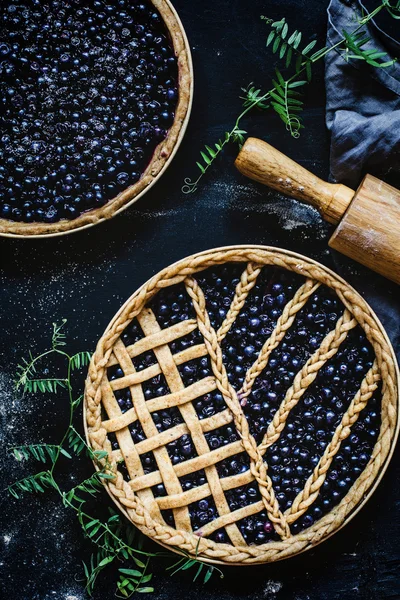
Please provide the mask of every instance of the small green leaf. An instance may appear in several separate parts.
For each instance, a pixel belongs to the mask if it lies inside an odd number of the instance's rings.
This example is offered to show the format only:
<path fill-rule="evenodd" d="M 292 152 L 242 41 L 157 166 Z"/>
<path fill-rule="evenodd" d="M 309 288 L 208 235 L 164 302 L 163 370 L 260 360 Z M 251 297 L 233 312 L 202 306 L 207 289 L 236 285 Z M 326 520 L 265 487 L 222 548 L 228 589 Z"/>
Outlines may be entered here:
<path fill-rule="evenodd" d="M 211 577 L 213 572 L 213 569 L 211 568 L 209 568 L 206 573 L 204 579 L 204 583 L 207 583 Z"/>
<path fill-rule="evenodd" d="M 154 588 L 152 587 L 144 587 L 142 588 L 138 588 L 136 591 L 139 593 L 150 593 L 154 592 Z"/>
<path fill-rule="evenodd" d="M 189 560 L 182 566 L 181 570 L 186 570 L 192 567 L 197 562 L 194 560 Z"/>
<path fill-rule="evenodd" d="M 200 562 L 196 573 L 193 579 L 193 581 L 196 581 L 198 577 L 203 569 L 205 565 L 203 565 L 205 564 Z"/>
<path fill-rule="evenodd" d="M 276 69 L 275 72 L 280 85 L 283 86 L 285 86 L 285 81 L 282 75 L 278 69 Z"/>
<path fill-rule="evenodd" d="M 285 67 L 288 68 L 290 66 L 292 58 L 292 54 L 293 52 L 291 47 L 290 46 L 286 55 Z"/>
<path fill-rule="evenodd" d="M 288 87 L 291 89 L 302 86 L 308 83 L 304 80 L 301 81 L 295 81 L 288 84 Z"/>
<path fill-rule="evenodd" d="M 128 575 L 135 577 L 141 577 L 142 575 L 142 573 L 140 571 L 132 569 L 127 569 L 121 568 L 120 567 L 119 572 L 123 574 Z"/>
<path fill-rule="evenodd" d="M 13 453 L 15 457 L 18 461 L 21 461 L 23 459 L 23 455 L 16 449 L 13 449 Z"/>
<path fill-rule="evenodd" d="M 285 42 L 283 42 L 281 48 L 280 47 L 279 58 L 282 59 L 285 55 L 285 54 L 287 47 L 287 43 Z"/>
<path fill-rule="evenodd" d="M 266 46 L 268 47 L 272 42 L 275 36 L 275 32 L 273 29 L 269 34 L 267 39 Z"/>
<path fill-rule="evenodd" d="M 302 50 L 302 54 L 305 55 L 312 49 L 313 49 L 317 42 L 317 40 L 313 40 Z"/>
<path fill-rule="evenodd" d="M 200 153 L 202 157 L 204 162 L 208 165 L 212 164 L 211 163 L 211 162 L 208 156 L 202 151 Z"/>
<path fill-rule="evenodd" d="M 208 146 L 206 144 L 205 147 L 206 148 L 208 152 L 211 157 L 211 158 L 215 158 L 216 154 L 214 150 Z"/>
<path fill-rule="evenodd" d="M 297 49 L 301 41 L 302 35 L 301 31 L 300 33 L 299 31 L 294 42 L 293 41 L 293 46 L 296 50 Z"/>
<path fill-rule="evenodd" d="M 136 565 L 142 568 L 143 569 L 147 568 L 146 567 L 145 564 L 136 557 L 133 557 L 133 559 Z"/>

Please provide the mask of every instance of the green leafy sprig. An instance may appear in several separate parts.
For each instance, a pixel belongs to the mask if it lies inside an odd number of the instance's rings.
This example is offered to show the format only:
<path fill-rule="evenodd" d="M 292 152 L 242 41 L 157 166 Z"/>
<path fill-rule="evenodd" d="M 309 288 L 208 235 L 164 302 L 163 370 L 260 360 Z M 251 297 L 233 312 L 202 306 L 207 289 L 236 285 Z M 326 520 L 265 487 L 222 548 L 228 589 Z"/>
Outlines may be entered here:
<path fill-rule="evenodd" d="M 203 583 L 207 583 L 214 573 L 219 573 L 220 578 L 224 578 L 224 574 L 216 565 L 207 564 L 197 559 L 198 554 L 199 542 L 196 548 L 195 557 L 193 557 L 181 549 L 179 553 L 184 556 L 167 568 L 167 571 L 171 571 L 171 577 L 179 572 L 186 571 L 195 568 L 195 574 L 192 581 L 196 581 L 202 574 Z"/>
<path fill-rule="evenodd" d="M 271 28 L 265 45 L 272 48 L 272 53 L 280 60 L 284 61 L 285 70 L 294 66 L 294 73 L 286 79 L 276 67 L 276 79 L 272 80 L 273 87 L 264 93 L 252 83 L 246 88 L 241 88 L 245 95 L 240 97 L 243 101 L 243 109 L 237 118 L 233 127 L 212 147 L 208 144 L 200 153 L 200 160 L 196 162 L 200 175 L 194 180 L 185 177 L 182 192 L 188 194 L 196 191 L 201 180 L 229 143 L 236 142 L 242 147 L 247 133 L 241 126 L 242 119 L 254 108 L 264 110 L 271 108 L 278 114 L 292 137 L 298 138 L 303 127 L 301 116 L 303 105 L 299 88 L 311 82 L 313 65 L 332 51 L 339 52 L 346 61 L 361 60 L 375 68 L 386 68 L 394 64 L 395 60 L 383 60 L 387 53 L 364 47 L 372 40 L 366 34 L 365 25 L 383 9 L 387 10 L 394 19 L 400 19 L 400 0 L 383 0 L 372 12 L 362 16 L 354 30 L 350 32 L 344 31 L 340 40 L 334 44 L 314 51 L 317 41 L 313 40 L 302 46 L 303 34 L 297 30 L 290 34 L 285 17 L 278 21 L 273 21 L 265 17 L 261 17 Z"/>
<path fill-rule="evenodd" d="M 84 396 L 74 394 L 72 382 L 73 372 L 87 366 L 90 361 L 90 353 L 86 351 L 73 354 L 67 353 L 64 330 L 66 319 L 59 324 L 53 324 L 51 348 L 35 357 L 29 352 L 29 359 L 23 361 L 17 368 L 16 390 L 25 393 L 53 393 L 64 389 L 69 401 L 69 415 L 68 424 L 59 444 L 31 444 L 16 446 L 10 449 L 17 461 L 32 459 L 49 467 L 15 482 L 8 487 L 8 491 L 17 500 L 24 494 L 44 493 L 47 489 L 53 489 L 59 496 L 64 507 L 74 511 L 84 535 L 93 545 L 95 549 L 88 562 L 83 563 L 86 590 L 91 596 L 99 574 L 115 561 L 133 563 L 134 568 L 119 567 L 116 596 L 122 598 L 129 598 L 136 593 L 149 593 L 154 590 L 149 584 L 153 578 L 149 570 L 150 559 L 157 556 L 164 556 L 166 553 L 152 553 L 144 550 L 142 538 L 134 527 L 121 519 L 120 515 L 109 507 L 110 517 L 106 520 L 100 520 L 86 511 L 87 500 L 93 497 L 103 489 L 103 481 L 114 478 L 107 452 L 102 450 L 92 450 L 74 425 L 74 416 Z M 71 460 L 72 455 L 79 456 L 84 452 L 94 462 L 97 470 L 88 478 L 66 491 L 62 490 L 56 478 L 56 467 L 61 456 Z M 208 581 L 216 568 L 205 564 L 197 558 L 193 558 L 188 555 L 173 565 L 175 572 L 188 569 L 197 564 L 197 571 L 195 580 L 205 568 L 204 582 Z M 65 378 L 41 376 L 50 372 L 43 364 L 51 355 L 61 357 L 65 362 L 66 374 Z"/>

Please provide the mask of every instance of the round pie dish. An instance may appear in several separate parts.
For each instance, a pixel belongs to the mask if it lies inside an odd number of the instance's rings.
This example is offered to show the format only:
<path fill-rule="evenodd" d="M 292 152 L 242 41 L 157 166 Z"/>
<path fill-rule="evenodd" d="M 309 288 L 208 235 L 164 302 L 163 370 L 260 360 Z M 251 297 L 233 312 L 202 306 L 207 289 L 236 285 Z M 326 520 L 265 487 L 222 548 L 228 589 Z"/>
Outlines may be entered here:
<path fill-rule="evenodd" d="M 3 14 L 0 71 L 3 76 L 1 92 L 7 108 L 0 119 L 0 152 L 3 163 L 0 168 L 0 235 L 11 237 L 33 237 L 58 236 L 90 227 L 114 216 L 135 202 L 155 184 L 169 165 L 183 138 L 190 115 L 193 93 L 193 69 L 189 44 L 180 19 L 169 0 L 116 1 L 95 0 L 91 6 L 80 0 L 48 0 L 42 3 L 35 0 L 32 6 L 9 1 L 2 6 Z"/>
<path fill-rule="evenodd" d="M 235 246 L 206 251 L 184 259 L 162 270 L 137 290 L 114 317 L 99 342 L 90 364 L 85 390 L 84 418 L 88 442 L 94 450 L 107 450 L 109 459 L 103 467 L 115 477 L 105 484 L 110 495 L 127 517 L 146 535 L 173 550 L 181 549 L 206 561 L 242 565 L 266 563 L 293 556 L 317 545 L 348 523 L 373 493 L 388 465 L 398 435 L 399 373 L 393 349 L 379 320 L 361 296 L 335 273 L 309 258 L 282 249 L 260 246 Z"/>

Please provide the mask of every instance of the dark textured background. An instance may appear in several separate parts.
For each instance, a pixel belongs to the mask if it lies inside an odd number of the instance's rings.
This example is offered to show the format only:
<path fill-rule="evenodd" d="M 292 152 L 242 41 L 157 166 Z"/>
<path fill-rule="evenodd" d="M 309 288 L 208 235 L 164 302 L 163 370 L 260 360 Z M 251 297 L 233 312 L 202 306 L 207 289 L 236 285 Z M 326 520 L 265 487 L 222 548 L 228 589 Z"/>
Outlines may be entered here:
<path fill-rule="evenodd" d="M 229 150 L 194 196 L 184 196 L 180 190 L 184 176 L 195 175 L 194 163 L 201 145 L 215 141 L 232 123 L 240 107 L 239 88 L 252 81 L 265 88 L 269 86 L 274 67 L 269 49 L 265 49 L 266 27 L 259 19 L 260 13 L 276 18 L 286 15 L 292 27 L 324 42 L 327 2 L 320 0 L 213 0 L 175 0 L 193 49 L 196 86 L 193 111 L 188 131 L 176 158 L 160 182 L 139 203 L 109 223 L 61 239 L 26 242 L 0 239 L 0 347 L 1 367 L 0 384 L 2 471 L 4 486 L 23 475 L 27 467 L 5 457 L 6 447 L 17 443 L 56 439 L 65 424 L 65 399 L 62 395 L 18 398 L 11 387 L 17 362 L 31 350 L 35 353 L 48 347 L 51 323 L 66 317 L 71 350 L 92 350 L 110 319 L 130 294 L 151 275 L 170 263 L 193 252 L 221 245 L 251 243 L 283 246 L 317 259 L 342 275 L 369 301 L 387 329 L 395 346 L 399 347 L 399 315 L 398 288 L 326 247 L 331 228 L 323 222 L 316 212 L 244 179 L 233 169 L 234 150 Z M 356 518 L 329 541 L 297 558 L 263 567 L 225 569 L 225 579 L 214 578 L 205 586 L 192 582 L 189 574 L 170 578 L 161 565 L 156 567 L 154 600 L 181 599 L 190 594 L 194 600 L 253 598 L 257 600 L 368 600 L 400 598 L 400 460 L 397 452 L 377 492 Z M 90 555 L 90 548 L 84 543 L 74 515 L 65 512 L 52 494 L 15 500 L 2 493 L 0 548 L 1 552 L 2 596 L 24 600 L 81 600 L 86 597 L 80 579 L 81 561 Z M 255 114 L 246 120 L 245 127 L 250 133 L 264 138 L 320 176 L 328 176 L 329 142 L 324 123 L 323 65 L 318 64 L 313 82 L 308 89 L 304 119 L 306 127 L 298 141 L 290 138 L 281 122 L 273 113 Z M 63 464 L 61 476 L 67 488 L 91 473 L 89 461 L 83 458 L 72 465 Z M 108 600 L 115 596 L 115 569 L 101 575 L 94 599 Z M 99 495 L 97 508 L 110 502 L 105 494 Z"/>

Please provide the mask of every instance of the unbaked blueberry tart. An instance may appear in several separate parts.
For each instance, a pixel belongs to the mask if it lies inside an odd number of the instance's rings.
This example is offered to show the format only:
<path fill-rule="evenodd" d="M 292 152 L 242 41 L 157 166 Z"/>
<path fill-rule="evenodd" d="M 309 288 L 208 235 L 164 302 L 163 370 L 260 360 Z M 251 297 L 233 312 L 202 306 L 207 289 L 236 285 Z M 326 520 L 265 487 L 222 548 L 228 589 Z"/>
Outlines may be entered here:
<path fill-rule="evenodd" d="M 0 117 L 0 233 L 12 235 L 45 235 L 72 231 L 108 219 L 134 201 L 161 175 L 178 146 L 187 124 L 192 99 L 192 70 L 189 46 L 179 18 L 168 0 L 38 0 L 22 1 L 4 0 L 0 8 L 0 94 L 3 107 Z"/>
<path fill-rule="evenodd" d="M 192 256 L 161 271 L 135 292 L 108 326 L 97 347 L 90 366 L 85 391 L 85 414 L 89 444 L 95 449 L 108 451 L 108 470 L 115 478 L 106 481 L 111 495 L 136 526 L 153 539 L 165 545 L 220 562 L 250 564 L 279 560 L 310 548 L 344 526 L 367 499 L 388 464 L 398 431 L 398 370 L 393 350 L 379 321 L 364 300 L 346 282 L 320 264 L 290 252 L 273 248 L 240 246 L 219 249 Z"/>

